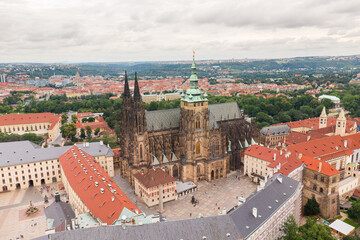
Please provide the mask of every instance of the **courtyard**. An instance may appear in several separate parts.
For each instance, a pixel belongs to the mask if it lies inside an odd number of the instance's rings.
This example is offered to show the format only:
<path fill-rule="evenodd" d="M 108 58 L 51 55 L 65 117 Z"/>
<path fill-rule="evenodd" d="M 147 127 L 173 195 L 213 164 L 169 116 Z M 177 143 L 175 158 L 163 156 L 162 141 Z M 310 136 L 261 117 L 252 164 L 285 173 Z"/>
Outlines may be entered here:
<path fill-rule="evenodd" d="M 203 217 L 216 215 L 225 208 L 226 211 L 237 205 L 238 201 L 238 197 L 247 198 L 256 190 L 257 185 L 251 182 L 248 177 L 243 176 L 239 170 L 230 173 L 226 179 L 219 179 L 212 182 L 200 181 L 197 185 L 198 189 L 197 191 L 178 198 L 178 200 L 164 203 L 164 211 L 163 215 L 169 220 L 176 220 L 194 218 L 198 217 L 200 213 Z M 157 206 L 149 208 L 142 202 L 140 198 L 136 196 L 133 189 L 127 181 L 128 180 L 123 179 L 120 174 L 116 174 L 114 180 L 127 196 L 138 206 L 140 210 L 144 212 L 148 215 L 153 214 L 157 214 L 158 207 Z M 199 203 L 194 206 L 191 201 L 193 195 L 198 202 Z"/>
<path fill-rule="evenodd" d="M 63 185 L 60 183 L 54 183 L 46 186 L 33 187 L 26 189 L 18 189 L 13 191 L 0 193 L 0 239 L 31 239 L 44 235 L 47 228 L 46 220 L 43 209 L 54 201 L 53 193 Z M 31 216 L 26 216 L 25 212 L 30 204 L 30 200 L 33 205 L 39 209 L 37 213 Z M 46 194 L 48 197 L 49 203 L 44 204 L 44 198 Z M 64 191 L 61 191 L 62 195 L 64 196 Z M 61 198 L 66 201 L 65 197 Z"/>
<path fill-rule="evenodd" d="M 62 200 L 66 201 L 67 197 L 63 189 L 62 183 L 54 183 L 49 185 L 44 185 L 37 187 L 33 187 L 26 189 L 20 189 L 13 191 L 0 193 L 0 239 L 32 239 L 44 235 L 47 228 L 44 212 L 44 208 L 54 201 L 53 195 L 55 191 L 60 189 Z M 195 218 L 201 214 L 203 217 L 216 215 L 225 208 L 227 211 L 237 205 L 238 197 L 248 198 L 256 189 L 256 185 L 238 171 L 235 171 L 230 173 L 226 179 L 220 179 L 210 183 L 206 181 L 200 181 L 197 185 L 198 190 L 178 198 L 178 200 L 164 203 L 164 210 L 163 215 L 169 220 L 175 220 Z M 129 183 L 117 172 L 114 178 L 114 180 L 122 190 L 139 208 L 142 211 L 148 215 L 153 214 L 157 214 L 158 206 L 148 208 L 135 194 L 133 189 Z M 26 216 L 25 211 L 29 206 L 30 202 L 39 209 L 39 212 L 32 216 Z M 193 195 L 198 202 L 194 207 L 191 201 Z M 49 203 L 44 203 L 45 194 L 49 199 Z"/>

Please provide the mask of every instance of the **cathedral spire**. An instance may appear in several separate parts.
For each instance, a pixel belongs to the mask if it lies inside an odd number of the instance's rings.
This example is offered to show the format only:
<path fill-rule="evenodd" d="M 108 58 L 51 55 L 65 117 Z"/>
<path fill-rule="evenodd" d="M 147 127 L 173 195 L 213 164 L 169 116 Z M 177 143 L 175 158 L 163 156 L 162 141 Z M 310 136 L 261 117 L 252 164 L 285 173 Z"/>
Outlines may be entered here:
<path fill-rule="evenodd" d="M 127 71 L 125 71 L 125 77 L 124 90 L 123 97 L 125 98 L 129 98 L 131 95 L 128 82 Z"/>
<path fill-rule="evenodd" d="M 207 101 L 207 97 L 203 98 L 202 93 L 202 92 L 199 88 L 198 81 L 198 77 L 196 72 L 195 55 L 195 51 L 193 51 L 193 59 L 191 69 L 191 75 L 189 80 L 190 84 L 189 90 L 188 88 L 186 92 L 186 97 L 182 99 L 182 101 L 191 102 L 200 102 Z"/>
<path fill-rule="evenodd" d="M 134 100 L 135 102 L 140 101 L 141 101 L 141 97 L 139 85 L 138 83 L 137 72 L 135 72 L 135 80 L 134 95 Z"/>
<path fill-rule="evenodd" d="M 195 51 L 193 51 L 193 57 L 192 68 L 191 66 L 192 72 L 190 78 L 190 89 L 198 89 L 198 77 L 196 72 L 195 55 Z"/>

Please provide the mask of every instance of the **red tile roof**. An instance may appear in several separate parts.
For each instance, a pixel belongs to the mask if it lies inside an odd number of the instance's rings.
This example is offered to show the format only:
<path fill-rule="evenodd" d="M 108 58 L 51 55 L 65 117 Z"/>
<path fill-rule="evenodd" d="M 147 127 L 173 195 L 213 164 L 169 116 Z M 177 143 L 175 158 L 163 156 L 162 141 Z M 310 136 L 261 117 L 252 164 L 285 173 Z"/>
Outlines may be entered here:
<path fill-rule="evenodd" d="M 298 128 L 303 127 L 315 130 L 318 130 L 319 128 L 319 118 L 309 118 L 311 119 L 307 119 L 298 121 L 290 122 L 279 124 L 280 125 L 285 124 L 289 126 L 291 128 Z M 354 125 L 356 122 L 351 118 L 347 118 L 346 125 L 346 132 L 351 132 L 353 129 Z M 327 127 L 336 126 L 337 117 L 327 117 Z M 331 131 L 335 132 L 335 128 L 328 128 L 330 129 L 319 130 L 322 131 L 326 131 L 326 133 L 330 133 L 328 132 Z"/>
<path fill-rule="evenodd" d="M 151 169 L 145 174 L 139 172 L 133 175 L 139 182 L 147 188 L 149 188 L 176 181 L 176 179 L 170 175 L 160 168 L 155 168 L 157 169 Z"/>
<path fill-rule="evenodd" d="M 0 116 L 0 126 L 13 125 L 27 124 L 38 123 L 51 123 L 51 125 L 48 129 L 52 129 L 55 124 L 60 121 L 59 117 L 53 114 L 48 112 L 49 113 L 40 113 L 22 114 L 16 113 L 18 114 L 7 114 Z"/>
<path fill-rule="evenodd" d="M 312 157 L 301 155 L 303 156 L 299 156 L 296 152 L 292 152 L 288 153 L 273 149 L 257 145 L 253 145 L 246 150 L 245 154 L 251 156 L 270 162 L 267 166 L 271 168 L 274 168 L 280 165 L 280 170 L 276 173 L 282 173 L 286 175 L 290 174 L 293 171 L 298 168 L 303 164 L 308 168 L 315 171 L 319 171 L 319 162 L 323 163 L 322 164 L 321 173 L 327 175 L 331 176 L 340 173 L 338 170 L 325 161 L 316 159 Z M 274 159 L 274 154 L 276 154 L 276 159 Z"/>
<path fill-rule="evenodd" d="M 302 156 L 301 161 L 305 164 L 308 169 L 319 172 L 319 168 L 321 164 L 321 169 L 320 173 L 321 173 L 328 176 L 331 176 L 342 173 L 328 163 L 321 160 L 316 159 L 306 156 Z"/>
<path fill-rule="evenodd" d="M 278 154 L 276 155 L 279 156 L 279 151 L 274 149 L 269 148 L 255 144 L 251 146 L 246 149 L 245 154 L 265 161 L 272 162 L 274 161 L 274 154 Z"/>
<path fill-rule="evenodd" d="M 305 133 L 296 132 L 292 132 L 287 136 L 284 139 L 286 145 L 296 144 L 322 138 L 327 136 L 321 133 L 320 133 L 313 131 L 309 131 L 308 133 L 304 134 Z"/>
<path fill-rule="evenodd" d="M 352 150 L 359 149 L 360 147 L 360 133 L 355 133 L 357 134 L 348 135 L 343 137 L 344 140 L 347 140 L 347 144 L 348 148 Z"/>
<path fill-rule="evenodd" d="M 300 153 L 307 156 L 312 157 L 320 157 L 331 154 L 343 151 L 343 150 L 347 150 L 344 145 L 344 141 L 341 136 L 337 135 L 336 136 L 332 136 L 314 140 L 293 145 L 288 146 L 288 150 L 294 153 Z"/>
<path fill-rule="evenodd" d="M 60 164 L 65 176 L 71 187 L 90 211 L 94 217 L 109 225 L 113 224 L 119 217 L 124 208 L 126 208 L 135 213 L 142 213 L 121 190 L 111 178 L 94 159 L 93 157 L 84 151 L 80 150 L 77 146 L 73 146 L 60 157 Z"/>

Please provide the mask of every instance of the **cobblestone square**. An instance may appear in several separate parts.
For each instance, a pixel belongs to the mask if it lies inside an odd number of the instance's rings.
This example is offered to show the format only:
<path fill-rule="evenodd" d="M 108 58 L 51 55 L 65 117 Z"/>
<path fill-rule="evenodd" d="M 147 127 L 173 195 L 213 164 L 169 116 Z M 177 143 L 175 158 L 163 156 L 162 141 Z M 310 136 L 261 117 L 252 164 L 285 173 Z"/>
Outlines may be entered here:
<path fill-rule="evenodd" d="M 57 183 L 49 184 L 47 189 L 44 187 L 33 187 L 26 189 L 20 189 L 13 191 L 0 193 L 0 239 L 31 239 L 44 235 L 47 228 L 45 215 L 44 214 L 44 208 L 53 202 L 54 198 L 52 195 L 55 191 L 59 189 Z M 29 205 L 31 200 L 33 205 L 39 208 L 39 212 L 29 217 L 24 214 Z M 47 194 L 50 203 L 44 204 L 44 198 Z M 65 191 L 61 191 L 62 195 Z"/>
<path fill-rule="evenodd" d="M 178 198 L 178 200 L 164 203 L 164 208 L 165 212 L 162 214 L 169 220 L 175 220 L 192 218 L 196 218 L 201 213 L 203 217 L 217 215 L 224 207 L 227 211 L 238 204 L 237 198 L 240 197 L 246 198 L 252 194 L 256 189 L 256 185 L 250 181 L 247 177 L 243 176 L 239 170 L 230 173 L 227 178 L 217 180 L 211 183 L 206 181 L 202 181 L 198 182 L 198 191 L 186 195 Z M 115 181 L 127 196 L 144 212 L 148 215 L 157 213 L 158 207 L 149 208 L 143 203 L 139 197 L 136 197 L 133 189 L 127 181 L 118 174 L 114 178 Z M 193 195 L 200 202 L 195 206 L 190 202 Z"/>

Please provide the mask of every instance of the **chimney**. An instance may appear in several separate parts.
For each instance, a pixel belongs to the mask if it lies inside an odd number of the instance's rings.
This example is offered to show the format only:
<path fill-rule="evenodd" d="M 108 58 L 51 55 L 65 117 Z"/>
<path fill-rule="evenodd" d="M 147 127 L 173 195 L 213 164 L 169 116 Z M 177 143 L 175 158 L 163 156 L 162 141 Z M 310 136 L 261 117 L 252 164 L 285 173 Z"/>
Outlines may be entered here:
<path fill-rule="evenodd" d="M 283 175 L 279 175 L 277 178 L 277 179 L 281 184 L 283 179 L 282 176 Z"/>
<path fill-rule="evenodd" d="M 72 220 L 71 218 L 71 223 L 72 229 L 75 229 L 75 224 L 76 226 L 75 222 L 75 218 L 73 218 Z"/>
<path fill-rule="evenodd" d="M 321 172 L 322 166 L 322 162 L 320 160 L 319 164 L 319 168 L 318 172 Z"/>
<path fill-rule="evenodd" d="M 311 137 L 311 135 L 308 135 L 307 137 L 307 141 L 309 141 Z"/>
<path fill-rule="evenodd" d="M 347 142 L 348 144 L 347 140 L 344 140 L 344 147 L 347 148 Z"/>
<path fill-rule="evenodd" d="M 274 153 L 274 160 L 276 160 L 276 153 Z"/>
<path fill-rule="evenodd" d="M 282 152 L 283 153 L 281 149 L 280 151 L 280 156 L 282 156 Z"/>
<path fill-rule="evenodd" d="M 257 218 L 257 208 L 254 207 L 252 210 L 252 213 L 255 218 Z"/>
<path fill-rule="evenodd" d="M 299 153 L 299 159 L 302 159 L 302 153 Z"/>
<path fill-rule="evenodd" d="M 103 145 L 103 141 L 101 139 L 100 144 L 101 145 Z"/>

